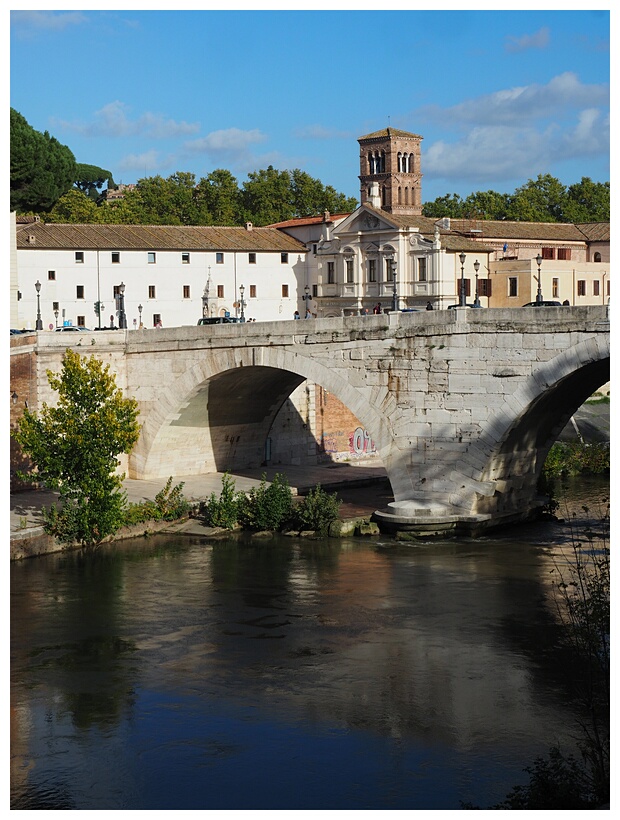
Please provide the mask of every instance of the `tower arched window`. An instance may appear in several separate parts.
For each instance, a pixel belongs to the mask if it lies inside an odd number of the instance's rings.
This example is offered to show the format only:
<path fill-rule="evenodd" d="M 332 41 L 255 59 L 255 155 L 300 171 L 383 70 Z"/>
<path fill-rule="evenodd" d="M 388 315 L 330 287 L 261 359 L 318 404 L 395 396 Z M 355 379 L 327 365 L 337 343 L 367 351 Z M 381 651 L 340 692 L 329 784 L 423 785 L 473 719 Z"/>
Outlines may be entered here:
<path fill-rule="evenodd" d="M 595 252 L 594 257 L 594 262 L 601 262 L 601 255 L 599 252 Z"/>
<path fill-rule="evenodd" d="M 407 187 L 405 187 L 405 204 L 408 205 L 409 203 L 409 188 Z"/>
<path fill-rule="evenodd" d="M 402 165 L 402 156 L 400 152 L 398 152 L 397 158 L 397 162 L 398 172 L 400 172 L 403 170 Z"/>
<path fill-rule="evenodd" d="M 399 185 L 398 190 L 398 203 L 399 205 L 402 204 L 402 189 Z"/>
<path fill-rule="evenodd" d="M 403 167 L 402 168 L 403 172 L 407 173 L 409 170 L 409 155 L 405 153 L 404 155 L 403 153 L 403 164 L 402 162 Z"/>
<path fill-rule="evenodd" d="M 380 172 L 383 173 L 385 172 L 385 151 L 383 150 L 381 151 L 380 164 Z"/>
<path fill-rule="evenodd" d="M 368 163 L 369 171 L 370 175 L 375 173 L 374 166 L 374 158 L 371 152 L 368 155 Z"/>
<path fill-rule="evenodd" d="M 387 203 L 387 199 L 386 188 L 387 187 L 383 186 L 381 192 L 381 196 L 382 206 L 385 207 Z"/>

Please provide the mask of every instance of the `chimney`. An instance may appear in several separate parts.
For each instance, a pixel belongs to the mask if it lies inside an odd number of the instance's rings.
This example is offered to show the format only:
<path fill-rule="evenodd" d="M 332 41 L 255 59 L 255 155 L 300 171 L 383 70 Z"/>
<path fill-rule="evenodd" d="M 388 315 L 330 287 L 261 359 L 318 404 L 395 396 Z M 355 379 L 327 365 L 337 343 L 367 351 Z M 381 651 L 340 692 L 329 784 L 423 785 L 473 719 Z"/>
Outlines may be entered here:
<path fill-rule="evenodd" d="M 321 239 L 324 241 L 329 241 L 331 237 L 331 227 L 333 223 L 331 219 L 329 211 L 326 210 L 324 213 L 321 231 Z"/>

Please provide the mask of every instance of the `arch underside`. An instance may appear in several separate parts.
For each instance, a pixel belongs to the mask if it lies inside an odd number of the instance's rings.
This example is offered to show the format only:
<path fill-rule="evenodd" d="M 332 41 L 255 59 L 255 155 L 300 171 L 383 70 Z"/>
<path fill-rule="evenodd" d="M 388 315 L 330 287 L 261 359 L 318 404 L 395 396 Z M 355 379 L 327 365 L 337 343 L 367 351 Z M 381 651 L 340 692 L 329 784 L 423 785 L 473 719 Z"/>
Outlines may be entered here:
<path fill-rule="evenodd" d="M 566 375 L 535 398 L 522 414 L 518 416 L 487 463 L 482 480 L 494 482 L 497 489 L 492 497 L 479 496 L 476 505 L 476 513 L 491 512 L 495 514 L 518 510 L 526 503 L 535 503 L 538 481 L 548 453 L 572 417 L 582 404 L 610 379 L 610 358 L 590 362 Z"/>

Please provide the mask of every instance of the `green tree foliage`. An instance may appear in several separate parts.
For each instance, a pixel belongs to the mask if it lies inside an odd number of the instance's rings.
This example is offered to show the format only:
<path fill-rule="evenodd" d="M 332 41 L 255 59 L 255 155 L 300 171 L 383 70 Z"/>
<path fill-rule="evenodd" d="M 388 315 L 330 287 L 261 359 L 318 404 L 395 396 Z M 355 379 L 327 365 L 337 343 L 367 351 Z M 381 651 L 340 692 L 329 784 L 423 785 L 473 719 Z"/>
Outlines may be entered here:
<path fill-rule="evenodd" d="M 556 178 L 546 174 L 538 176 L 536 180 L 530 180 L 511 194 L 502 194 L 492 190 L 473 193 L 463 200 L 458 194 L 445 195 L 423 205 L 423 216 L 436 218 L 447 217 L 457 219 L 470 219 L 503 220 L 530 222 L 589 222 L 610 221 L 610 182 L 596 183 L 584 176 L 581 181 L 567 188 Z"/>
<path fill-rule="evenodd" d="M 235 480 L 226 472 L 222 478 L 222 489 L 219 498 L 213 492 L 210 496 L 207 502 L 204 513 L 204 518 L 207 526 L 233 529 L 237 525 L 238 519 L 239 494 L 235 491 Z"/>
<path fill-rule="evenodd" d="M 118 454 L 131 452 L 139 436 L 137 401 L 132 398 L 124 398 L 108 366 L 93 356 L 85 358 L 67 348 L 60 374 L 48 373 L 49 385 L 59 394 L 56 406 L 44 404 L 38 415 L 26 409 L 13 435 L 37 470 L 24 478 L 33 482 L 41 482 L 48 488 L 59 492 L 61 507 L 53 506 L 46 516 L 46 530 L 65 543 L 96 544 L 123 525 L 126 499 L 121 487 L 124 475 L 115 472 L 119 464 Z"/>
<path fill-rule="evenodd" d="M 10 114 L 10 206 L 13 211 L 41 213 L 52 208 L 56 201 L 72 187 L 76 176 L 76 168 L 75 157 L 69 148 L 61 144 L 47 132 L 41 133 L 32 128 L 21 114 L 11 107 Z"/>
<path fill-rule="evenodd" d="M 107 188 L 111 189 L 116 188 L 111 172 L 93 165 L 77 163 L 76 166 L 76 174 L 75 185 L 76 189 L 87 195 L 90 199 L 99 204 L 105 199 L 105 192 L 102 191 L 103 185 L 107 183 Z"/>
<path fill-rule="evenodd" d="M 242 223 L 241 208 L 241 198 L 237 180 L 227 169 L 216 169 L 205 177 L 200 179 L 195 193 L 199 204 L 202 224 L 207 224 L 221 226 L 231 226 Z"/>
<path fill-rule="evenodd" d="M 99 223 L 103 221 L 103 212 L 91 198 L 77 188 L 73 188 L 59 198 L 50 211 L 44 214 L 45 222 L 78 224 L 89 223 Z"/>

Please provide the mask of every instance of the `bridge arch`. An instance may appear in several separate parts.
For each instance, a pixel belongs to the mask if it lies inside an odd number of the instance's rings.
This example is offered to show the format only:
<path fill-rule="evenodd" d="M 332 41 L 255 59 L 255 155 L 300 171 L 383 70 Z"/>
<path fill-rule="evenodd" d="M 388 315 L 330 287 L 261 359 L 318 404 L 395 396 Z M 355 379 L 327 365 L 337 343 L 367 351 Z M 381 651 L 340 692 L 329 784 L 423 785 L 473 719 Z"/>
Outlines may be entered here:
<path fill-rule="evenodd" d="M 489 419 L 488 432 L 480 438 L 471 453 L 463 456 L 470 464 L 484 457 L 484 466 L 478 475 L 483 487 L 492 484 L 494 493 L 479 494 L 473 504 L 473 512 L 500 514 L 519 509 L 525 503 L 535 501 L 538 482 L 548 452 L 576 411 L 593 393 L 610 380 L 610 341 L 608 335 L 578 343 L 537 367 L 528 378 L 507 400 L 504 406 Z"/>
<path fill-rule="evenodd" d="M 372 434 L 376 448 L 388 470 L 392 434 L 380 407 L 376 410 L 336 367 L 328 367 L 316 359 L 278 348 L 262 346 L 230 349 L 205 350 L 199 361 L 160 390 L 157 402 L 144 419 L 140 439 L 129 460 L 129 476 L 135 478 L 158 478 L 170 475 L 198 474 L 261 466 L 264 460 L 264 444 L 274 419 L 285 401 L 296 388 L 306 380 L 316 383 L 340 400 Z"/>

